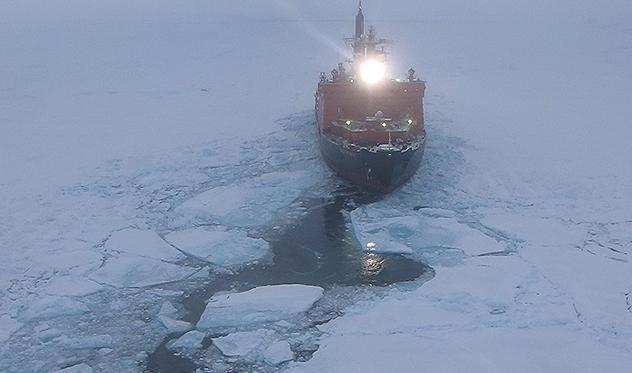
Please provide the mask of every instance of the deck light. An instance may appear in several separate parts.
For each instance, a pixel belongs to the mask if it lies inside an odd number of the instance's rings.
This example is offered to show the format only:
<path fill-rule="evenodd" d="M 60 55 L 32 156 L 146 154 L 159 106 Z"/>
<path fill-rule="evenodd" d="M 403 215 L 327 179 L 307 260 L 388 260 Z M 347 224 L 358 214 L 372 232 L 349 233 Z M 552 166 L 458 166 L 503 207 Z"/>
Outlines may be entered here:
<path fill-rule="evenodd" d="M 409 125 L 413 123 L 413 120 L 412 119 L 408 119 L 408 121 L 407 121 Z"/>
<path fill-rule="evenodd" d="M 350 125 L 351 123 L 350 119 L 349 121 L 348 119 L 346 122 L 346 125 Z"/>
<path fill-rule="evenodd" d="M 386 127 L 386 123 L 384 122 L 380 124 L 384 127 Z"/>

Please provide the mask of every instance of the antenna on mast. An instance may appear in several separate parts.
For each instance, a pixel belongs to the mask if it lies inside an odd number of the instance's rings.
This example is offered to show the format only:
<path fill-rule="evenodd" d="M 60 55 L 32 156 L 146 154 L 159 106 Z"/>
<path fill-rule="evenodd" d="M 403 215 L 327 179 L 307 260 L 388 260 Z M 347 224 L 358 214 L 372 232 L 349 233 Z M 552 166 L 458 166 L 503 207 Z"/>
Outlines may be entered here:
<path fill-rule="evenodd" d="M 362 38 L 364 34 L 365 25 L 364 24 L 364 16 L 362 12 L 362 1 L 360 0 L 358 8 L 358 12 L 356 16 L 355 29 L 355 38 L 358 39 Z"/>

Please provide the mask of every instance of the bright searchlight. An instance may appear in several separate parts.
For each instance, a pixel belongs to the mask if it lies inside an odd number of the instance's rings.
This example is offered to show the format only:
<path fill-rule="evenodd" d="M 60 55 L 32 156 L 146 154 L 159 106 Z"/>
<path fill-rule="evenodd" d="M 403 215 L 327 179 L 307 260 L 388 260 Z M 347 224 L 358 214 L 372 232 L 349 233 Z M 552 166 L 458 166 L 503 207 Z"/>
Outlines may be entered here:
<path fill-rule="evenodd" d="M 366 60 L 360 67 L 360 75 L 363 81 L 369 84 L 375 84 L 381 81 L 385 78 L 386 72 L 386 67 L 384 63 L 374 60 Z"/>

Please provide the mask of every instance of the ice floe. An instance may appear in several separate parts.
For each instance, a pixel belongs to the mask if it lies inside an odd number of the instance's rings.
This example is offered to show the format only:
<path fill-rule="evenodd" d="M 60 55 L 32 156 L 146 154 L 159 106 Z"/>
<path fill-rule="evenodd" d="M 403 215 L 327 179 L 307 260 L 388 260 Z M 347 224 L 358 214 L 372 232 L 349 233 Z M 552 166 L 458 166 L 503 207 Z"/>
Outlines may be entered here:
<path fill-rule="evenodd" d="M 198 349 L 202 347 L 202 343 L 207 334 L 196 330 L 193 330 L 186 333 L 180 337 L 175 340 L 168 343 L 167 347 L 172 350 L 177 349 L 191 350 L 192 349 Z"/>
<path fill-rule="evenodd" d="M 103 266 L 89 275 L 91 279 L 97 282 L 121 288 L 128 287 L 142 287 L 171 282 L 181 280 L 195 273 L 196 269 L 186 267 L 164 262 L 159 260 L 134 256 L 121 255 L 109 258 Z"/>
<path fill-rule="evenodd" d="M 177 314 L 178 310 L 174 307 L 172 303 L 168 301 L 164 301 L 161 307 L 158 314 L 161 316 L 167 316 L 171 317 Z"/>
<path fill-rule="evenodd" d="M 39 299 L 35 300 L 29 304 L 27 308 L 22 312 L 19 315 L 20 320 L 28 321 L 36 319 L 50 319 L 63 316 L 79 315 L 89 311 L 88 310 L 87 306 L 80 301 L 65 297 L 53 296 L 44 296 Z"/>
<path fill-rule="evenodd" d="M 95 293 L 102 289 L 103 286 L 93 281 L 82 276 L 74 276 L 70 275 L 68 276 L 63 276 L 55 277 L 47 284 L 45 289 L 43 292 L 50 295 L 71 296 L 79 297 Z"/>
<path fill-rule="evenodd" d="M 276 341 L 269 346 L 263 353 L 263 360 L 272 365 L 277 365 L 282 363 L 293 359 L 294 355 L 287 341 Z"/>
<path fill-rule="evenodd" d="M 73 365 L 73 366 L 58 370 L 57 370 L 52 373 L 93 373 L 93 369 L 88 365 L 84 363 L 79 363 L 81 364 Z"/>
<path fill-rule="evenodd" d="M 167 330 L 168 333 L 182 333 L 188 331 L 192 329 L 192 325 L 188 322 L 171 318 L 168 316 L 159 316 L 158 319 Z"/>
<path fill-rule="evenodd" d="M 248 237 L 244 232 L 235 230 L 229 231 L 209 230 L 202 228 L 196 228 L 173 232 L 166 237 L 167 240 L 187 254 L 210 263 L 221 266 L 231 266 L 249 262 L 259 259 L 268 253 L 269 249 L 268 243 L 262 239 L 256 239 Z"/>
<path fill-rule="evenodd" d="M 19 321 L 12 317 L 8 314 L 2 314 L 0 317 L 0 343 L 1 343 L 10 337 L 12 333 L 19 329 L 23 325 Z"/>
<path fill-rule="evenodd" d="M 362 245 L 366 250 L 387 253 L 408 253 L 421 252 L 425 249 L 439 248 L 454 249 L 460 250 L 467 255 L 477 255 L 506 250 L 504 245 L 480 230 L 471 227 L 453 217 L 436 216 L 430 217 L 420 212 L 413 215 L 402 215 L 403 212 L 377 204 L 363 206 L 351 212 L 351 218 L 355 234 Z"/>
<path fill-rule="evenodd" d="M 262 346 L 266 345 L 270 337 L 274 333 L 269 330 L 263 329 L 253 331 L 239 332 L 232 333 L 226 336 L 215 338 L 213 339 L 213 343 L 225 356 L 245 356 L 255 351 L 261 350 Z"/>
<path fill-rule="evenodd" d="M 168 261 L 174 261 L 184 258 L 181 253 L 166 242 L 157 234 L 150 230 L 143 230 L 131 228 L 113 232 L 105 244 L 105 249 L 110 252 L 122 252 L 134 255 Z"/>
<path fill-rule="evenodd" d="M 277 172 L 267 174 L 238 185 L 219 186 L 202 193 L 184 202 L 175 210 L 184 217 L 197 221 L 218 223 L 231 226 L 259 226 L 270 220 L 279 209 L 288 205 L 299 196 L 302 190 L 301 181 L 307 178 L 307 172 Z"/>
<path fill-rule="evenodd" d="M 258 287 L 245 292 L 217 295 L 210 299 L 197 325 L 201 329 L 242 326 L 282 320 L 308 310 L 323 295 L 323 289 L 319 287 L 295 284 L 284 284 Z"/>
<path fill-rule="evenodd" d="M 79 336 L 75 336 L 69 337 L 64 335 L 54 340 L 60 345 L 65 348 L 72 349 L 90 349 L 107 348 L 112 347 L 114 343 L 114 339 L 109 335 L 97 335 Z"/>
<path fill-rule="evenodd" d="M 403 333 L 372 335 L 357 333 L 324 339 L 312 359 L 305 363 L 295 363 L 287 372 L 293 373 L 348 372 L 364 372 L 371 373 L 386 372 L 417 373 L 423 367 L 436 372 L 460 372 L 469 371 L 492 372 L 529 372 L 542 371 L 543 367 L 549 368 L 553 371 L 592 372 L 600 371 L 625 372 L 629 369 L 629 358 L 625 352 L 609 348 L 591 338 L 590 333 L 583 333 L 575 329 L 556 326 L 518 329 L 499 327 L 476 331 L 467 330 L 443 329 L 421 333 L 410 331 Z M 596 355 L 605 359 L 594 359 Z"/>

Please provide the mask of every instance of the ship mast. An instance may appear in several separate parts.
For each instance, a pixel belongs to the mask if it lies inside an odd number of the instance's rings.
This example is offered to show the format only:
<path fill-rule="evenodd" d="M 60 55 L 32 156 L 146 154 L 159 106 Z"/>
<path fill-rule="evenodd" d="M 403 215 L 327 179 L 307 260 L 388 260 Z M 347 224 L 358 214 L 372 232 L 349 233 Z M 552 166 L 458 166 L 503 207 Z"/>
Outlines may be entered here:
<path fill-rule="evenodd" d="M 365 31 L 365 19 L 362 8 L 362 1 L 359 1 L 358 12 L 355 18 L 355 32 L 353 38 L 344 38 L 353 49 L 353 58 L 347 61 L 352 64 L 369 58 L 373 58 L 386 55 L 387 53 L 384 49 L 383 45 L 389 42 L 387 39 L 377 38 L 374 26 L 369 26 L 368 35 Z"/>
<path fill-rule="evenodd" d="M 364 16 L 362 12 L 362 4 L 361 0 L 360 0 L 359 5 L 358 12 L 356 16 L 355 29 L 355 39 L 357 40 L 362 38 L 364 34 Z"/>

